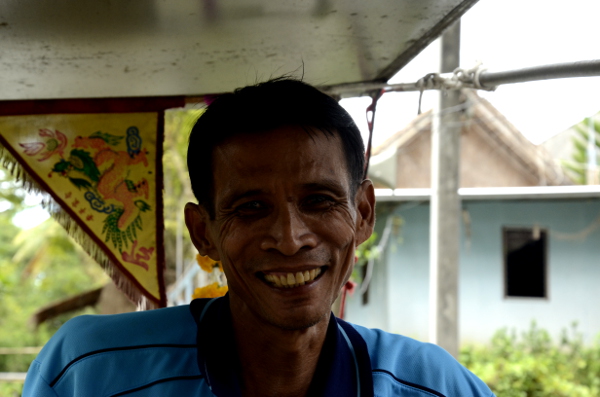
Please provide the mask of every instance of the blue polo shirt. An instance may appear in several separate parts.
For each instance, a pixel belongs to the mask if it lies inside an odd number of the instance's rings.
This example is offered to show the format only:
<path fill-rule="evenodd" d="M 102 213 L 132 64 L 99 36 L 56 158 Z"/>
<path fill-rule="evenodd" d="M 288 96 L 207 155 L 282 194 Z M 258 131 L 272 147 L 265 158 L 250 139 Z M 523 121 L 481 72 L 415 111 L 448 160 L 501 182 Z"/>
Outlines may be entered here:
<path fill-rule="evenodd" d="M 191 305 L 142 312 L 103 316 L 81 316 L 68 321 L 47 344 L 30 366 L 24 388 L 23 396 L 47 397 L 87 396 L 240 396 L 240 366 L 234 341 L 228 297 L 192 301 Z M 307 396 L 405 396 L 409 397 L 454 396 L 493 396 L 488 387 L 439 347 L 377 330 L 371 330 L 344 322 L 332 315 L 327 332 L 327 337 Z"/>

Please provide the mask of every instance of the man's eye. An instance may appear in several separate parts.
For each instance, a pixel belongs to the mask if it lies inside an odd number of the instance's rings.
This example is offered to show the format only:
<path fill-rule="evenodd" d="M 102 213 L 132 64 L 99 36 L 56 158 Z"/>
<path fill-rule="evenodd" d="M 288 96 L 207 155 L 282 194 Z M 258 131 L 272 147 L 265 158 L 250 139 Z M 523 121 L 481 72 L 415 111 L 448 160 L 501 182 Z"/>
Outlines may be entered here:
<path fill-rule="evenodd" d="M 322 208 L 327 208 L 335 203 L 335 201 L 332 197 L 325 195 L 312 195 L 307 197 L 304 201 L 304 205 L 309 206 L 307 207 Z"/>
<path fill-rule="evenodd" d="M 266 205 L 259 201 L 251 201 L 244 203 L 236 207 L 237 212 L 252 212 L 259 211 L 266 208 Z"/>

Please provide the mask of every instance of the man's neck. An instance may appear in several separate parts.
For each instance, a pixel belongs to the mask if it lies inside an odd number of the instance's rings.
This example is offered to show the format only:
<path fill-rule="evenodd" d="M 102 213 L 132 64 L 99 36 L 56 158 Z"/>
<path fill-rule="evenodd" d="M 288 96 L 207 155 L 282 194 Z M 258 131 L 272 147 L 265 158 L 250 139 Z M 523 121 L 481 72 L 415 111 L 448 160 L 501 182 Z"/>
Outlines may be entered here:
<path fill-rule="evenodd" d="M 285 330 L 264 322 L 242 308 L 242 314 L 232 307 L 232 318 L 235 337 L 242 371 L 240 375 L 242 392 L 244 397 L 264 396 L 305 396 L 311 384 L 325 339 L 329 322 L 329 316 L 325 315 L 322 321 L 311 327 L 301 330 Z"/>

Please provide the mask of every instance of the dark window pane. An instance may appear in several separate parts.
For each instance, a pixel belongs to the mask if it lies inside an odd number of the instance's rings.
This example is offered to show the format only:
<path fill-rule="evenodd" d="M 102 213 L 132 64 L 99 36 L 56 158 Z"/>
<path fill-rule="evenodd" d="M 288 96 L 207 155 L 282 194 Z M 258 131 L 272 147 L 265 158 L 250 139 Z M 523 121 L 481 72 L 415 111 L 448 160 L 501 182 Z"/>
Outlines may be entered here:
<path fill-rule="evenodd" d="M 546 289 L 546 231 L 540 231 L 535 235 L 533 229 L 504 229 L 504 235 L 505 257 L 505 286 L 506 296 L 515 297 L 539 297 L 543 298 L 547 296 Z"/>

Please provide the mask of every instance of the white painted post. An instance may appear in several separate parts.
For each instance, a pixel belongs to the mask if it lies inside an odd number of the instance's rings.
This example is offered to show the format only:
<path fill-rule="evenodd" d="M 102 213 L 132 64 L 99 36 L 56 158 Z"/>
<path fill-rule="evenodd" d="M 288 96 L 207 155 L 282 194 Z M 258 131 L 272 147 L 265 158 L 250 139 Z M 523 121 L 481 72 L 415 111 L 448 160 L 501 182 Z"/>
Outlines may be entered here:
<path fill-rule="evenodd" d="M 460 201 L 458 194 L 459 182 L 460 148 L 460 111 L 456 108 L 460 103 L 460 89 L 440 93 L 440 106 L 433 120 L 432 132 L 430 226 L 430 292 L 429 341 L 442 347 L 456 358 L 458 354 L 458 273 L 459 257 Z M 442 36 L 441 63 L 441 73 L 451 72 L 459 66 L 460 36 L 460 21 L 456 21 Z"/>

